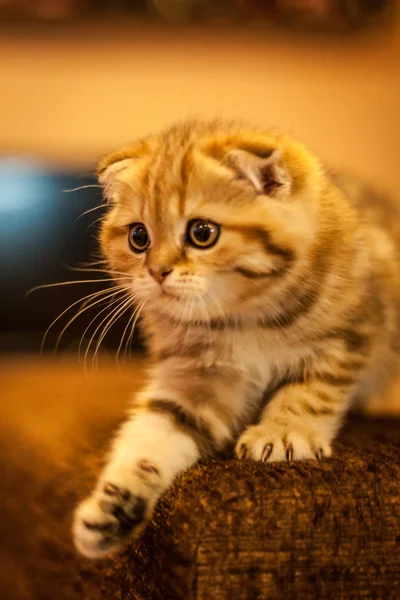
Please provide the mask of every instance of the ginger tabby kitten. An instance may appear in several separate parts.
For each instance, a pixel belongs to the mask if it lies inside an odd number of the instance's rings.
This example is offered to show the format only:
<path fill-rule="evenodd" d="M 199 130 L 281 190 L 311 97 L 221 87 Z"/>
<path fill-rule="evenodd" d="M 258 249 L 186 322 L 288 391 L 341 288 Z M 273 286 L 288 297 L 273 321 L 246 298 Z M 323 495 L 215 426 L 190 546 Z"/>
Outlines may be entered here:
<path fill-rule="evenodd" d="M 120 548 L 132 533 L 139 533 L 150 516 L 159 497 L 181 471 L 235 443 L 237 458 L 267 462 L 330 457 L 332 442 L 351 403 L 381 390 L 390 377 L 399 355 L 400 268 L 397 253 L 400 238 L 398 214 L 381 199 L 372 204 L 349 182 L 330 175 L 302 144 L 288 136 L 229 123 L 189 121 L 105 156 L 98 166 L 98 176 L 111 206 L 101 231 L 101 245 L 111 272 L 122 273 L 120 281 L 137 303 L 143 303 L 142 322 L 152 360 L 149 383 L 134 399 L 130 416 L 117 435 L 106 466 L 91 497 L 77 507 L 73 528 L 76 547 L 87 557 L 100 557 Z"/>

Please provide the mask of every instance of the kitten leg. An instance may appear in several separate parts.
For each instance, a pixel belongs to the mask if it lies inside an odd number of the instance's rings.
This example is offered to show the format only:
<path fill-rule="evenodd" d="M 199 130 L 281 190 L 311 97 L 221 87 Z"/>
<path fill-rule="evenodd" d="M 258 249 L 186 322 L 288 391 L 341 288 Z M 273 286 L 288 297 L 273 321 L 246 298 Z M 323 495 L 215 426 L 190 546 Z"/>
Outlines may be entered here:
<path fill-rule="evenodd" d="M 305 459 L 318 459 L 332 454 L 331 444 L 341 424 L 342 419 L 348 407 L 361 362 L 344 357 L 337 364 L 332 360 L 325 363 L 325 370 L 319 366 L 308 379 L 299 383 L 289 383 L 280 388 L 267 405 L 262 413 L 259 423 L 246 429 L 239 439 L 236 448 L 236 453 L 239 458 L 246 458 L 266 462 Z"/>
<path fill-rule="evenodd" d="M 76 511 L 73 527 L 75 545 L 82 554 L 92 558 L 101 557 L 119 549 L 132 534 L 138 535 L 151 517 L 156 501 L 178 474 L 191 466 L 201 457 L 209 456 L 223 447 L 232 437 L 231 429 L 225 421 L 225 410 L 235 404 L 234 396 L 240 394 L 241 388 L 227 384 L 227 378 L 220 377 L 217 385 L 215 372 L 209 380 L 202 370 L 197 374 L 193 368 L 178 377 L 169 368 L 164 371 L 171 377 L 158 385 L 155 381 L 144 394 L 137 398 L 132 416 L 123 426 L 115 441 L 109 461 L 101 475 L 93 494 L 79 505 Z M 239 398 L 237 406 L 244 405 Z"/>
<path fill-rule="evenodd" d="M 138 534 L 151 516 L 154 506 L 162 492 L 169 486 L 176 475 L 189 467 L 198 460 L 200 453 L 195 438 L 198 433 L 195 423 L 185 431 L 178 427 L 170 415 L 154 412 L 149 408 L 136 413 L 124 424 L 115 441 L 109 461 L 99 479 L 93 494 L 79 505 L 76 511 L 73 528 L 75 545 L 81 553 L 91 558 L 101 557 L 119 549 L 126 538 L 134 532 Z"/>

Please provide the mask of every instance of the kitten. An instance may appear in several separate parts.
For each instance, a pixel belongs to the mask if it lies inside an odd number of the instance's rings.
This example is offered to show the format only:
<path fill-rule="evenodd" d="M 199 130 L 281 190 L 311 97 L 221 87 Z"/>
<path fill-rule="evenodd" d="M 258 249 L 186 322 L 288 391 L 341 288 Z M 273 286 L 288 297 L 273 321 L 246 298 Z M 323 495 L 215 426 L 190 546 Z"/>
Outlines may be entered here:
<path fill-rule="evenodd" d="M 73 527 L 76 547 L 87 557 L 100 557 L 120 548 L 131 533 L 139 533 L 151 516 L 158 498 L 179 474 L 200 459 L 209 457 L 235 442 L 237 458 L 266 462 L 329 458 L 334 437 L 351 402 L 379 390 L 392 373 L 399 353 L 399 264 L 397 255 L 400 219 L 381 201 L 369 206 L 361 190 L 355 194 L 351 183 L 328 175 L 317 160 L 302 144 L 286 135 L 218 122 L 206 123 L 192 121 L 181 124 L 104 157 L 97 170 L 111 208 L 102 226 L 101 245 L 111 271 L 125 275 L 120 279 L 136 302 L 143 303 L 142 320 L 152 360 L 149 384 L 135 397 L 130 417 L 118 433 L 107 464 L 92 495 L 78 506 Z"/>

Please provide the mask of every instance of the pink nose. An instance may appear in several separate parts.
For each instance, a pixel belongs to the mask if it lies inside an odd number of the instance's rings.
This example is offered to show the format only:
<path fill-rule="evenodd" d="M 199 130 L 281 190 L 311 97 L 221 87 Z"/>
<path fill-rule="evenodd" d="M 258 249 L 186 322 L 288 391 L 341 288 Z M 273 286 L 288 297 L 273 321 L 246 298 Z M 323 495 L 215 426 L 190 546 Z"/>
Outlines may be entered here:
<path fill-rule="evenodd" d="M 150 267 L 149 266 L 148 270 L 151 276 L 161 285 L 165 279 L 172 271 L 172 269 L 167 270 L 162 268 Z"/>

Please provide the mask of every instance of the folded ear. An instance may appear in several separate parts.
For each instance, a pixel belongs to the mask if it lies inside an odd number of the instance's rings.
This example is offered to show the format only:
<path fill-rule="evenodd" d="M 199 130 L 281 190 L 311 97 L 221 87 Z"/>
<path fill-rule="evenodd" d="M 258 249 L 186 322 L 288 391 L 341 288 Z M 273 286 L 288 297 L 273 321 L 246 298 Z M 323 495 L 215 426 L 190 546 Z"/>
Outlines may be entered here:
<path fill-rule="evenodd" d="M 141 164 L 141 159 L 148 155 L 152 146 L 150 141 L 144 140 L 138 141 L 132 145 L 117 150 L 102 157 L 98 164 L 96 172 L 97 172 L 99 183 L 103 185 L 105 197 L 111 200 L 116 187 L 117 181 L 121 181 L 127 170 L 131 176 L 132 166 Z"/>
<path fill-rule="evenodd" d="M 107 166 L 103 166 L 101 161 L 97 169 L 99 183 L 103 186 L 104 194 L 107 199 L 111 200 L 114 189 L 115 191 L 117 177 L 126 169 L 138 160 L 134 158 L 127 158 L 119 159 L 117 158 L 115 162 L 111 162 Z"/>
<path fill-rule="evenodd" d="M 262 151 L 257 149 L 256 153 L 248 150 L 238 149 L 230 150 L 224 157 L 222 162 L 235 171 L 238 177 L 249 181 L 254 187 L 258 193 L 274 197 L 284 198 L 290 195 L 292 184 L 292 179 L 288 169 L 281 159 L 281 153 L 279 148 Z"/>

